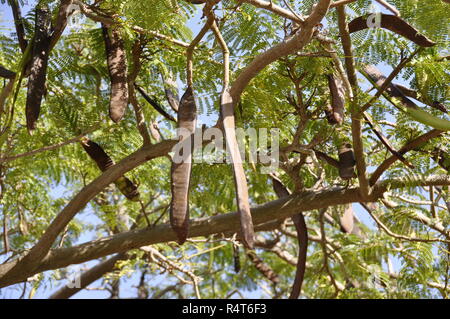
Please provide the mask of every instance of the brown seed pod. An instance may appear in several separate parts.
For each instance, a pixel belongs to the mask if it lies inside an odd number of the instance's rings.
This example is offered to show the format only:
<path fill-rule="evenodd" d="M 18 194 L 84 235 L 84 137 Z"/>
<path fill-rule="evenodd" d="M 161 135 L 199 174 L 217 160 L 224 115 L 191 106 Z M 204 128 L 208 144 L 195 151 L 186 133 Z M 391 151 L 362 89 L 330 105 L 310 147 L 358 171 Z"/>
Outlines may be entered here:
<path fill-rule="evenodd" d="M 339 174 L 341 178 L 346 180 L 351 179 L 355 177 L 355 165 L 356 163 L 352 146 L 350 143 L 344 143 L 339 149 L 338 154 L 339 152 Z"/>
<path fill-rule="evenodd" d="M 441 149 L 437 148 L 435 148 L 432 159 L 442 168 L 448 172 L 450 173 L 450 156 L 448 153 Z"/>
<path fill-rule="evenodd" d="M 190 154 L 183 154 L 183 159 L 181 163 L 172 162 L 171 173 L 171 188 L 172 198 L 170 206 L 170 220 L 171 226 L 177 235 L 179 244 L 184 243 L 187 238 L 189 229 L 189 195 L 190 181 L 192 165 L 191 161 L 192 151 L 192 147 L 187 150 Z M 192 133 L 194 133 L 197 113 L 196 105 L 192 87 L 189 86 L 181 99 L 178 112 L 178 124 L 179 128 L 185 129 Z M 179 136 L 180 140 L 184 137 Z"/>
<path fill-rule="evenodd" d="M 267 264 L 260 258 L 257 256 L 255 252 L 251 250 L 247 250 L 246 254 L 255 267 L 260 273 L 274 284 L 276 284 L 280 281 L 278 276 L 276 272 Z"/>
<path fill-rule="evenodd" d="M 308 232 L 306 224 L 305 219 L 302 213 L 293 216 L 292 219 L 294 223 L 296 230 L 299 247 L 298 259 L 297 263 L 296 274 L 294 282 L 289 299 L 298 299 L 300 294 L 305 272 L 306 268 L 307 249 L 308 243 Z M 275 192 L 279 198 L 283 198 L 289 196 L 289 192 L 287 188 L 283 185 L 279 179 L 272 175 L 272 181 L 273 187 Z"/>
<path fill-rule="evenodd" d="M 298 214 L 293 216 L 292 219 L 294 223 L 296 229 L 297 237 L 299 245 L 299 249 L 297 265 L 295 278 L 294 282 L 289 299 L 298 299 L 300 294 L 306 268 L 307 251 L 308 241 L 308 233 L 304 215 L 301 213 Z"/>
<path fill-rule="evenodd" d="M 9 79 L 13 79 L 16 75 L 16 73 L 7 69 L 0 65 L 0 77 L 6 78 Z"/>
<path fill-rule="evenodd" d="M 110 77 L 111 83 L 109 114 L 112 120 L 117 123 L 123 118 L 128 103 L 129 93 L 128 89 L 126 53 L 124 46 L 124 42 L 118 29 L 114 28 L 110 28 L 102 24 L 102 30 L 105 46 L 107 61 L 107 65 Z"/>
<path fill-rule="evenodd" d="M 235 132 L 235 128 L 234 111 L 232 98 L 227 88 L 223 92 L 221 98 L 221 113 L 223 121 L 223 125 L 225 132 L 225 136 L 228 149 L 230 150 L 234 176 L 238 209 L 240 218 L 241 232 L 241 236 L 243 243 L 246 248 L 252 249 L 254 241 L 254 231 L 249 202 L 247 181 L 243 167 Z"/>
<path fill-rule="evenodd" d="M 103 172 L 110 168 L 110 167 L 114 165 L 114 162 L 104 150 L 101 146 L 87 138 L 84 138 L 81 142 L 81 144 L 91 159 L 93 159 L 97 165 L 99 169 Z M 135 201 L 139 200 L 140 195 L 135 184 L 125 176 L 121 176 L 116 180 L 114 182 L 117 187 L 126 198 L 130 200 Z"/>
<path fill-rule="evenodd" d="M 29 66 L 30 73 L 29 76 L 26 103 L 26 119 L 28 132 L 31 132 L 35 129 L 37 120 L 39 116 L 41 104 L 45 91 L 46 74 L 50 48 L 51 35 L 50 37 L 51 14 L 48 8 L 42 7 L 44 8 L 37 8 L 35 16 L 35 32 L 31 60 Z"/>
<path fill-rule="evenodd" d="M 239 246 L 235 244 L 232 245 L 233 249 L 233 253 L 234 269 L 235 273 L 239 273 L 239 272 L 241 268 L 240 257 L 239 250 Z"/>
<path fill-rule="evenodd" d="M 173 79 L 169 77 L 165 78 L 163 77 L 166 98 L 170 106 L 174 112 L 178 112 L 179 105 L 179 101 L 178 90 L 176 83 Z"/>
<path fill-rule="evenodd" d="M 339 161 L 338 161 L 334 158 L 333 158 L 326 154 L 320 151 L 316 150 L 314 150 L 315 154 L 317 158 L 326 162 L 330 165 L 334 167 L 339 168 Z"/>
<path fill-rule="evenodd" d="M 173 117 L 169 114 L 161 107 L 157 101 L 153 99 L 149 96 L 146 93 L 142 88 L 135 83 L 134 85 L 137 90 L 146 101 L 159 113 L 167 119 L 171 121 L 176 122 L 175 118 Z"/>
<path fill-rule="evenodd" d="M 343 232 L 348 233 L 352 233 L 354 226 L 354 214 L 353 209 L 351 205 L 347 205 L 342 215 L 339 220 L 342 233 Z"/>
<path fill-rule="evenodd" d="M 401 18 L 397 16 L 392 15 L 380 14 L 381 16 L 380 27 L 387 29 L 406 38 L 420 46 L 425 47 L 430 47 L 435 45 L 436 43 L 432 41 L 423 35 L 419 33 L 419 31 L 413 27 Z M 367 15 L 358 17 L 351 21 L 348 25 L 350 33 L 356 32 L 365 29 L 369 28 L 368 21 L 374 16 L 370 15 Z"/>
<path fill-rule="evenodd" d="M 332 108 L 331 112 L 332 121 L 339 125 L 343 124 L 345 108 L 345 95 L 343 87 L 342 82 L 332 74 L 327 75 L 329 88 L 331 96 L 331 108 Z"/>

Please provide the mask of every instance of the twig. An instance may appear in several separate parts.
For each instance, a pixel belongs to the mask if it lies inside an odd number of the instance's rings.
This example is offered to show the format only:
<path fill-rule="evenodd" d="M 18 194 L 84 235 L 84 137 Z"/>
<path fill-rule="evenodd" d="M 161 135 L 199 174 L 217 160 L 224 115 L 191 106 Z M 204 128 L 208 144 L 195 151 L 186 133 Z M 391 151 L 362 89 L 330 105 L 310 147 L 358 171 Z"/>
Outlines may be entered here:
<path fill-rule="evenodd" d="M 413 237 L 406 236 L 394 233 L 388 227 L 384 225 L 381 221 L 365 203 L 360 202 L 360 204 L 368 213 L 380 228 L 388 235 L 394 238 L 407 241 L 418 242 L 437 242 L 450 243 L 450 241 L 448 240 L 439 239 L 439 238 L 428 239 Z"/>
<path fill-rule="evenodd" d="M 81 134 L 75 137 L 63 142 L 38 149 L 31 151 L 8 157 L 0 158 L 0 163 L 2 163 L 12 161 L 20 158 L 34 155 L 43 152 L 53 150 L 72 143 L 77 142 L 83 137 L 88 134 L 93 132 L 99 129 L 99 125 L 94 125 L 94 126 Z"/>
<path fill-rule="evenodd" d="M 444 132 L 434 129 L 421 135 L 404 145 L 398 152 L 402 155 L 406 154 L 409 151 L 414 149 L 419 148 L 430 140 L 439 136 Z M 395 156 L 391 156 L 380 164 L 371 176 L 369 180 L 370 185 L 374 185 L 384 172 L 394 163 L 399 159 Z"/>

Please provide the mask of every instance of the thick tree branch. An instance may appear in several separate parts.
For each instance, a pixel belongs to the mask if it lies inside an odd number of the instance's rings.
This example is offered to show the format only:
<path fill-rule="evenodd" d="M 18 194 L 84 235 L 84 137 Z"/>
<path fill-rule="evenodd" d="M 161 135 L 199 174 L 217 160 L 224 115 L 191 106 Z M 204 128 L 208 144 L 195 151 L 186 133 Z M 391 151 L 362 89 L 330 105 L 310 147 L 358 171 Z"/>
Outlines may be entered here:
<path fill-rule="evenodd" d="M 106 171 L 96 179 L 81 190 L 66 206 L 51 223 L 36 245 L 19 261 L 6 270 L 3 274 L 11 278 L 21 277 L 23 273 L 32 271 L 38 267 L 43 259 L 47 254 L 59 234 L 80 210 L 84 208 L 87 203 L 103 189 L 127 172 L 147 161 L 167 154 L 177 142 L 176 140 L 167 140 L 157 144 L 145 146 L 130 155 Z M 0 274 L 0 286 L 3 281 Z"/>
<path fill-rule="evenodd" d="M 53 269 L 65 267 L 71 264 L 76 264 L 152 244 L 176 241 L 177 237 L 169 225 L 165 224 L 150 228 L 134 230 L 108 237 L 99 239 L 80 245 L 68 248 L 50 250 L 41 261 L 31 267 L 24 262 L 25 258 L 0 265 L 0 287 L 6 286 L 23 281 L 34 274 Z M 355 202 L 375 201 L 381 198 L 386 191 L 405 187 L 450 185 L 450 175 L 433 175 L 422 179 L 414 177 L 382 181 L 374 185 L 373 190 L 369 198 L 362 198 L 359 188 L 336 188 L 315 192 L 309 191 L 293 194 L 286 198 L 279 199 L 254 208 L 250 211 L 255 225 L 263 224 L 271 221 L 290 217 L 301 211 L 309 211 L 337 205 L 343 205 Z M 238 232 L 240 228 L 238 213 L 229 213 L 201 219 L 192 220 L 190 224 L 190 237 L 206 236 L 228 232 Z M 123 161 L 111 168 L 111 177 L 102 176 L 88 186 L 88 190 L 82 191 L 83 196 L 76 196 L 65 210 L 71 212 L 73 205 L 84 206 L 88 200 L 79 198 L 85 196 L 91 198 L 100 191 L 100 187 L 105 186 L 131 168 L 123 168 Z M 153 157 L 169 149 L 167 141 L 145 148 L 145 155 L 141 153 L 132 155 L 133 162 L 138 161 L 142 156 Z M 75 199 L 82 201 L 82 203 L 73 204 Z M 127 163 L 131 161 L 129 156 Z M 153 148 L 158 145 L 158 149 Z"/>

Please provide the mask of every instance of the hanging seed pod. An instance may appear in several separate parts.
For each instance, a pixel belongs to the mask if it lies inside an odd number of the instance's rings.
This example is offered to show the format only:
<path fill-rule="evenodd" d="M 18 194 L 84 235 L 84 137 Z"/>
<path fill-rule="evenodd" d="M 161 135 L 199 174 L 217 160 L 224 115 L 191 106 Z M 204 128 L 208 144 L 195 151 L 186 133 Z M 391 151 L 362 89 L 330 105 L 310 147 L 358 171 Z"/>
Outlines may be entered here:
<path fill-rule="evenodd" d="M 192 165 L 191 161 L 192 157 L 192 142 L 191 147 L 187 151 L 185 147 L 183 150 L 189 152 L 188 154 L 182 154 L 183 160 L 178 163 L 173 161 L 171 169 L 171 188 L 172 198 L 170 206 L 170 220 L 171 226 L 177 235 L 179 244 L 184 243 L 187 238 L 189 229 L 189 195 L 190 181 Z M 196 120 L 197 111 L 192 87 L 189 86 L 181 99 L 178 112 L 178 124 L 179 128 L 187 130 L 192 133 L 194 132 Z M 187 138 L 179 135 L 180 143 L 181 140 Z"/>
<path fill-rule="evenodd" d="M 295 278 L 294 282 L 289 299 L 298 299 L 300 294 L 306 268 L 307 251 L 308 241 L 308 233 L 304 215 L 301 213 L 293 216 L 292 219 L 294 223 L 296 229 L 297 237 L 299 245 L 299 250 Z"/>
<path fill-rule="evenodd" d="M 325 107 L 324 112 L 327 120 L 329 124 L 333 125 L 338 124 L 338 122 L 333 111 L 333 109 L 331 105 L 327 104 Z"/>
<path fill-rule="evenodd" d="M 32 50 L 32 55 L 29 67 L 30 72 L 29 75 L 26 103 L 26 116 L 27 128 L 30 133 L 35 129 L 37 120 L 39 116 L 41 104 L 45 91 L 46 74 L 50 48 L 51 35 L 50 37 L 51 14 L 49 9 L 45 7 L 36 9 L 35 20 L 35 32 Z"/>
<path fill-rule="evenodd" d="M 247 250 L 246 254 L 255 267 L 260 273 L 274 284 L 276 284 L 280 281 L 278 276 L 276 272 L 267 264 L 260 258 L 257 256 L 255 252 L 251 250 Z"/>
<path fill-rule="evenodd" d="M 6 78 L 9 79 L 13 79 L 16 75 L 16 73 L 7 69 L 0 65 L 0 77 Z"/>
<path fill-rule="evenodd" d="M 85 137 L 81 142 L 81 144 L 91 159 L 94 160 L 100 170 L 103 172 L 110 168 L 110 167 L 114 165 L 114 162 L 104 150 L 96 143 L 92 141 Z M 113 182 L 124 196 L 128 199 L 134 201 L 138 201 L 140 196 L 136 185 L 130 180 L 126 176 L 122 176 Z"/>
<path fill-rule="evenodd" d="M 126 52 L 124 46 L 124 42 L 118 29 L 108 27 L 102 24 L 102 29 L 105 46 L 108 69 L 111 83 L 111 87 L 109 111 L 110 118 L 117 123 L 123 118 L 128 102 L 128 98 L 129 90 L 128 92 L 127 71 Z"/>
<path fill-rule="evenodd" d="M 233 249 L 233 253 L 234 269 L 235 273 L 239 273 L 239 272 L 241 268 L 240 257 L 239 250 L 239 246 L 235 244 L 232 245 Z"/>
<path fill-rule="evenodd" d="M 288 190 L 286 188 L 278 178 L 274 176 L 272 176 L 271 175 L 273 188 L 278 198 L 283 198 L 289 196 L 290 194 Z"/>
<path fill-rule="evenodd" d="M 171 77 L 165 78 L 163 76 L 164 85 L 165 89 L 164 89 L 167 101 L 174 112 L 178 112 L 179 104 L 178 88 L 176 83 Z"/>
<path fill-rule="evenodd" d="M 242 165 L 242 161 L 235 133 L 235 124 L 232 98 L 227 88 L 223 92 L 221 98 L 221 113 L 223 121 L 223 126 L 225 131 L 225 135 L 227 146 L 230 152 L 232 162 L 236 192 L 237 202 L 240 220 L 242 240 L 245 247 L 251 249 L 253 248 L 254 236 L 254 232 L 252 218 L 250 211 L 247 182 L 244 170 Z"/>
<path fill-rule="evenodd" d="M 331 109 L 332 107 L 331 113 L 332 121 L 339 125 L 343 123 L 344 118 L 345 104 L 345 94 L 343 86 L 341 81 L 333 75 L 331 74 L 327 75 L 328 83 L 331 96 Z"/>
<path fill-rule="evenodd" d="M 343 232 L 348 233 L 352 233 L 354 226 L 354 214 L 353 210 L 352 205 L 347 205 L 342 215 L 339 220 L 342 233 Z"/>
<path fill-rule="evenodd" d="M 347 180 L 355 177 L 355 165 L 356 163 L 352 146 L 350 143 L 344 143 L 339 149 L 339 174 L 341 178 Z"/>
<path fill-rule="evenodd" d="M 314 149 L 314 152 L 317 158 L 326 162 L 330 165 L 334 167 L 339 168 L 339 161 L 338 161 L 334 158 L 330 157 L 330 156 L 320 151 Z"/>
<path fill-rule="evenodd" d="M 146 93 L 142 88 L 135 83 L 134 85 L 137 90 L 146 101 L 159 113 L 167 119 L 171 121 L 176 122 L 175 118 L 173 117 L 169 114 L 161 107 L 157 101 L 153 99 L 149 96 Z"/>
<path fill-rule="evenodd" d="M 294 282 L 289 299 L 298 299 L 300 294 L 305 272 L 306 268 L 307 249 L 308 243 L 308 232 L 306 224 L 305 219 L 302 213 L 293 216 L 292 219 L 294 223 L 296 230 L 299 247 L 298 259 L 297 261 L 296 274 Z M 283 185 L 279 179 L 272 175 L 272 181 L 273 187 L 275 192 L 279 198 L 283 198 L 289 196 L 289 192 L 287 188 Z"/>
<path fill-rule="evenodd" d="M 380 27 L 391 31 L 406 38 L 420 46 L 425 47 L 433 47 L 436 43 L 432 41 L 423 35 L 416 29 L 401 18 L 397 16 L 392 15 L 380 14 Z M 356 32 L 370 27 L 371 23 L 374 23 L 374 21 L 369 21 L 376 16 L 372 15 L 366 15 L 358 17 L 351 21 L 348 25 L 350 33 Z"/>
<path fill-rule="evenodd" d="M 446 152 L 441 149 L 437 148 L 435 148 L 432 159 L 442 168 L 448 172 L 450 173 L 450 155 Z"/>

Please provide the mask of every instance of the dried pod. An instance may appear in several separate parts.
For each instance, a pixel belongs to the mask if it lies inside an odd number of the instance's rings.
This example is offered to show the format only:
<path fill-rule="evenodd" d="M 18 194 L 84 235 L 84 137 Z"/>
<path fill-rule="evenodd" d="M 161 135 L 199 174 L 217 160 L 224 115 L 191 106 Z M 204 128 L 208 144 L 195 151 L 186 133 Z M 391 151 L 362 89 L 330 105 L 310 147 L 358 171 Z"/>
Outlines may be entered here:
<path fill-rule="evenodd" d="M 326 154 L 320 151 L 316 150 L 314 150 L 314 152 L 317 158 L 326 162 L 330 165 L 334 167 L 339 168 L 339 161 L 338 161 L 334 158 L 333 158 Z"/>
<path fill-rule="evenodd" d="M 326 118 L 329 124 L 333 125 L 338 124 L 338 120 L 335 117 L 335 113 L 334 115 L 333 109 L 331 105 L 327 104 L 325 107 L 325 110 L 324 110 Z"/>
<path fill-rule="evenodd" d="M 430 47 L 435 45 L 436 43 L 432 41 L 423 35 L 416 29 L 401 18 L 393 15 L 379 14 L 380 19 L 379 24 L 380 27 L 391 31 L 404 37 L 420 46 L 425 47 Z M 377 14 L 367 15 L 358 17 L 353 20 L 348 24 L 349 32 L 351 33 L 366 29 L 377 23 Z"/>
<path fill-rule="evenodd" d="M 172 162 L 171 173 L 171 188 L 172 198 L 170 206 L 170 220 L 171 226 L 177 235 L 179 244 L 184 243 L 187 238 L 189 229 L 189 195 L 190 181 L 192 165 L 191 161 L 192 153 L 192 147 L 187 149 L 185 147 L 183 150 L 188 152 L 188 154 L 183 154 L 181 162 Z M 195 100 L 192 88 L 189 86 L 181 99 L 178 114 L 178 127 L 193 133 L 195 129 L 196 118 L 197 114 Z M 179 135 L 180 140 L 185 139 L 185 136 Z"/>
<path fill-rule="evenodd" d="M 255 267 L 260 273 L 274 284 L 276 284 L 280 281 L 278 276 L 276 272 L 267 264 L 260 258 L 257 256 L 255 252 L 251 250 L 247 250 L 247 253 L 246 251 L 248 257 Z"/>
<path fill-rule="evenodd" d="M 91 159 L 93 159 L 97 165 L 99 169 L 103 172 L 110 168 L 110 167 L 114 165 L 114 161 L 110 157 L 103 149 L 101 146 L 85 137 L 81 142 L 81 144 Z M 135 184 L 125 176 L 121 176 L 116 180 L 114 182 L 117 187 L 126 198 L 130 200 L 135 201 L 139 200 L 139 193 Z"/>
<path fill-rule="evenodd" d="M 294 282 L 289 299 L 298 299 L 300 294 L 306 268 L 307 249 L 308 243 L 308 233 L 304 215 L 301 213 L 298 214 L 293 216 L 292 219 L 294 223 L 296 229 L 297 237 L 299 245 L 299 250 L 297 264 L 296 273 Z"/>
<path fill-rule="evenodd" d="M 176 82 L 171 78 L 170 77 L 166 78 L 163 77 L 166 98 L 169 104 L 173 111 L 178 112 L 179 105 L 179 101 L 178 90 Z"/>
<path fill-rule="evenodd" d="M 234 111 L 232 98 L 227 88 L 223 92 L 221 98 L 221 113 L 223 121 L 223 126 L 225 131 L 225 135 L 227 146 L 230 151 L 233 169 L 238 209 L 240 218 L 242 240 L 245 247 L 252 249 L 254 240 L 254 232 L 252 218 L 250 211 L 247 182 L 244 170 L 242 165 L 242 161 L 235 133 L 235 128 Z"/>
<path fill-rule="evenodd" d="M 444 113 L 448 113 L 448 111 L 444 104 L 438 101 L 434 101 L 431 103 L 431 107 L 432 107 Z"/>
<path fill-rule="evenodd" d="M 274 176 L 272 176 L 271 175 L 273 188 L 278 198 L 283 198 L 289 196 L 290 194 L 288 190 L 286 188 L 278 178 Z"/>
<path fill-rule="evenodd" d="M 107 60 L 107 65 L 111 82 L 110 102 L 109 109 L 109 114 L 112 120 L 117 123 L 123 118 L 128 102 L 129 95 L 127 77 L 127 69 L 126 52 L 124 46 L 124 42 L 118 29 L 114 28 L 110 28 L 103 24 L 102 25 L 102 29 Z"/>
<path fill-rule="evenodd" d="M 293 216 L 292 219 L 294 223 L 296 230 L 299 247 L 298 259 L 297 263 L 296 274 L 294 282 L 289 299 L 298 299 L 300 294 L 305 272 L 306 268 L 307 249 L 308 243 L 308 232 L 306 224 L 305 219 L 302 213 Z M 275 192 L 279 198 L 283 198 L 289 196 L 289 192 L 287 188 L 282 184 L 280 180 L 271 175 L 273 187 Z"/>
<path fill-rule="evenodd" d="M 35 32 L 32 51 L 32 55 L 29 67 L 29 76 L 26 103 L 26 116 L 27 128 L 29 132 L 33 131 L 36 126 L 36 122 L 39 116 L 41 104 L 45 91 L 46 74 L 50 48 L 51 34 L 50 36 L 51 17 L 51 13 L 49 9 L 44 7 L 39 9 L 39 6 L 36 10 L 35 27 Z"/>
<path fill-rule="evenodd" d="M 352 233 L 354 226 L 354 214 L 353 210 L 352 205 L 347 205 L 342 215 L 339 220 L 342 233 L 343 232 L 348 233 Z"/>
<path fill-rule="evenodd" d="M 7 69 L 0 65 L 0 77 L 6 78 L 9 79 L 13 79 L 16 75 L 16 73 Z"/>
<path fill-rule="evenodd" d="M 433 159 L 439 166 L 445 170 L 450 173 L 450 156 L 448 153 L 441 149 L 437 148 L 436 147 L 433 153 Z"/>
<path fill-rule="evenodd" d="M 352 146 L 350 143 L 344 143 L 339 149 L 339 174 L 341 178 L 347 180 L 355 177 L 355 165 L 356 163 Z"/>
<path fill-rule="evenodd" d="M 345 108 L 345 94 L 344 89 L 342 83 L 339 78 L 337 78 L 331 74 L 327 76 L 329 88 L 331 95 L 331 104 L 332 112 L 331 110 L 332 121 L 339 125 L 343 124 Z"/>
<path fill-rule="evenodd" d="M 142 88 L 135 83 L 135 87 L 137 90 L 146 101 L 159 113 L 167 119 L 171 121 L 176 122 L 175 118 L 173 117 L 169 114 L 161 107 L 157 101 L 153 99 L 149 96 L 146 93 Z"/>
<path fill-rule="evenodd" d="M 233 253 L 234 269 L 235 273 L 239 273 L 239 272 L 241 268 L 240 257 L 239 250 L 239 246 L 235 244 L 232 245 L 233 249 Z"/>

